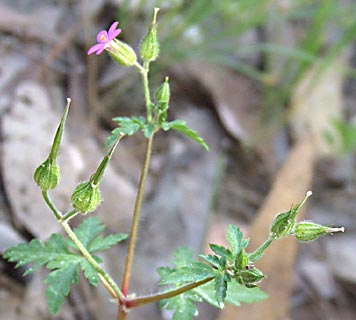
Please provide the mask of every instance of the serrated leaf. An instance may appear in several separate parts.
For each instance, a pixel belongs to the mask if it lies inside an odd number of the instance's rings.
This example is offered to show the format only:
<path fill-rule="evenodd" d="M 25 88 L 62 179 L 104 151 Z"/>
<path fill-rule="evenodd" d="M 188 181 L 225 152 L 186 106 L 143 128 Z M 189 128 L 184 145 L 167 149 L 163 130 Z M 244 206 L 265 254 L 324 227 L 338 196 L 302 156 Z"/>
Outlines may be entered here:
<path fill-rule="evenodd" d="M 140 128 L 144 126 L 145 122 L 145 118 L 141 117 L 116 117 L 112 120 L 118 123 L 119 127 L 115 129 L 117 133 L 130 136 L 137 132 Z"/>
<path fill-rule="evenodd" d="M 84 246 L 84 247 L 88 248 L 91 242 L 105 229 L 105 225 L 101 224 L 101 223 L 98 217 L 91 217 L 82 221 L 80 225 L 76 228 L 75 227 L 74 232 L 78 238 Z"/>
<path fill-rule="evenodd" d="M 243 234 L 239 228 L 231 224 L 228 227 L 226 235 L 226 239 L 230 245 L 232 250 L 233 257 L 236 257 L 240 252 L 245 244 L 243 240 Z"/>
<path fill-rule="evenodd" d="M 210 255 L 200 254 L 199 257 L 200 257 L 217 268 L 221 267 L 220 266 L 220 261 L 218 257 L 214 255 Z"/>
<path fill-rule="evenodd" d="M 255 288 L 247 288 L 244 286 L 240 285 L 235 281 L 233 281 L 228 283 L 225 302 L 226 303 L 234 304 L 236 306 L 240 306 L 241 303 L 251 303 L 261 301 L 267 298 L 267 294 L 257 287 Z M 198 287 L 193 290 L 200 295 L 206 302 L 218 308 L 219 308 L 219 303 L 217 302 L 216 295 L 215 284 L 213 281 Z"/>
<path fill-rule="evenodd" d="M 223 308 L 226 296 L 227 288 L 227 278 L 225 273 L 219 274 L 217 274 L 214 281 L 215 283 L 215 297 L 217 302 L 219 306 L 219 308 Z"/>
<path fill-rule="evenodd" d="M 215 277 L 215 272 L 213 268 L 203 263 L 198 262 L 194 262 L 189 266 L 179 268 L 170 273 L 167 277 L 161 280 L 160 284 L 164 285 L 167 284 L 179 284 L 191 282 L 195 282 L 203 280 L 211 277 Z"/>
<path fill-rule="evenodd" d="M 112 130 L 111 134 L 106 140 L 104 144 L 105 148 L 110 146 L 115 142 L 116 142 L 119 137 L 120 136 L 125 135 L 129 136 L 134 134 L 135 133 L 141 128 L 144 126 L 145 122 L 145 118 L 143 117 L 115 117 L 117 118 L 113 118 L 113 121 L 117 122 L 119 126 L 113 130 Z"/>
<path fill-rule="evenodd" d="M 219 256 L 224 257 L 228 260 L 231 260 L 232 258 L 232 254 L 230 250 L 223 246 L 222 246 L 215 244 L 209 244 L 210 249 L 216 254 Z"/>
<path fill-rule="evenodd" d="M 78 283 L 78 264 L 69 264 L 68 267 L 56 270 L 51 272 L 46 278 L 45 282 L 48 286 L 45 293 L 47 300 L 48 309 L 52 315 L 56 314 L 61 306 L 64 302 L 65 297 L 69 294 L 71 285 Z"/>
<path fill-rule="evenodd" d="M 175 266 L 177 268 L 184 267 L 191 264 L 192 262 L 194 253 L 193 252 L 190 248 L 184 246 L 179 248 L 174 251 L 173 256 L 172 262 Z"/>
<path fill-rule="evenodd" d="M 158 270 L 157 271 L 161 278 L 164 279 L 170 275 L 171 273 L 175 271 L 176 270 L 168 267 L 160 267 L 156 269 Z"/>
<path fill-rule="evenodd" d="M 200 137 L 196 131 L 188 127 L 185 121 L 179 120 L 173 120 L 175 121 L 167 122 L 163 122 L 161 126 L 164 131 L 171 129 L 175 130 L 185 135 L 196 142 L 201 146 L 207 151 L 209 150 L 209 146 L 206 143 L 202 137 Z"/>
<path fill-rule="evenodd" d="M 148 139 L 151 137 L 155 129 L 155 126 L 153 124 L 149 123 L 150 124 L 145 124 L 142 129 L 142 131 L 145 137 Z"/>
<path fill-rule="evenodd" d="M 193 317 L 198 315 L 198 311 L 194 303 L 195 302 L 199 302 L 202 300 L 200 296 L 195 293 L 191 291 L 182 294 L 168 299 L 163 300 L 160 304 L 161 309 L 163 307 L 169 310 L 174 310 L 173 320 L 189 320 L 193 319 Z"/>
<path fill-rule="evenodd" d="M 17 262 L 16 268 L 24 265 L 33 263 L 33 265 L 24 275 L 31 273 L 41 266 L 49 262 L 53 263 L 56 261 L 66 260 L 65 261 L 73 259 L 74 255 L 67 249 L 65 240 L 62 235 L 52 234 L 45 244 L 36 239 L 32 240 L 29 244 L 20 244 L 5 251 L 3 257 L 11 262 Z"/>
<path fill-rule="evenodd" d="M 82 260 L 80 265 L 84 273 L 84 275 L 91 285 L 96 286 L 99 284 L 99 278 L 98 273 L 92 265 L 86 260 Z M 94 257 L 94 258 L 99 264 L 101 261 L 98 257 Z"/>
<path fill-rule="evenodd" d="M 98 251 L 106 250 L 120 242 L 124 240 L 128 237 L 128 235 L 123 233 L 119 233 L 117 234 L 111 234 L 105 238 L 101 235 L 100 235 L 93 240 L 90 244 L 88 248 L 88 252 L 94 253 Z"/>

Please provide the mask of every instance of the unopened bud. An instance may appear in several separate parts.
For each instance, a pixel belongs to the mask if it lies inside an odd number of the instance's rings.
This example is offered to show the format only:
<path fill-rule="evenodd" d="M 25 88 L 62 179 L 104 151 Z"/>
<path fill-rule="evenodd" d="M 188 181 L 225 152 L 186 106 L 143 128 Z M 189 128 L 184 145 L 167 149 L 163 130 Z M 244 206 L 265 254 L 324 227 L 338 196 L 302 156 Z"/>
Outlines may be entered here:
<path fill-rule="evenodd" d="M 309 191 L 306 196 L 301 203 L 293 207 L 288 211 L 277 215 L 271 226 L 270 232 L 272 237 L 275 239 L 277 239 L 290 234 L 293 232 L 295 225 L 296 221 L 296 217 L 301 207 L 312 193 Z"/>
<path fill-rule="evenodd" d="M 148 31 L 148 32 L 143 39 L 141 43 L 140 53 L 143 60 L 149 62 L 156 60 L 159 54 L 160 49 L 159 47 L 159 43 L 157 37 L 157 28 L 156 17 L 159 10 L 159 8 L 155 8 L 154 13 L 153 20 L 151 26 Z"/>
<path fill-rule="evenodd" d="M 116 39 L 113 39 L 111 43 L 111 50 L 107 50 L 112 59 L 118 64 L 124 66 L 131 66 L 135 64 L 137 60 L 137 57 L 135 52 L 130 45 L 126 44 L 126 43 Z"/>
<path fill-rule="evenodd" d="M 338 232 L 343 232 L 345 231 L 344 227 L 338 228 L 333 228 L 314 223 L 312 222 L 304 221 L 299 223 L 298 223 L 295 228 L 294 234 L 297 240 L 303 242 L 309 242 L 314 240 L 321 236 L 328 234 L 332 234 Z"/>
<path fill-rule="evenodd" d="M 170 98 L 170 93 L 169 78 L 167 77 L 166 76 L 165 80 L 160 86 L 157 90 L 155 94 L 155 98 L 156 100 L 159 104 L 168 105 Z"/>
<path fill-rule="evenodd" d="M 248 257 L 246 252 L 243 248 L 237 256 L 235 260 L 235 267 L 240 270 L 245 269 L 248 264 Z"/>
<path fill-rule="evenodd" d="M 251 268 L 253 269 L 245 269 L 240 271 L 237 277 L 237 281 L 241 284 L 248 286 L 254 286 L 261 282 L 265 276 L 264 275 L 260 270 L 256 268 Z"/>

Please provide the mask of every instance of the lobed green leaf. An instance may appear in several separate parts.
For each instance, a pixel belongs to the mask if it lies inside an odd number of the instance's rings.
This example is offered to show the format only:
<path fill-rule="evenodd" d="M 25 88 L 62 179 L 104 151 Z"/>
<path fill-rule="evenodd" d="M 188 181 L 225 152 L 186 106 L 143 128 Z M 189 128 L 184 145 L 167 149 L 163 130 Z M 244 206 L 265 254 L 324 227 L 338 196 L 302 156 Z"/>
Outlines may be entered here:
<path fill-rule="evenodd" d="M 187 126 L 185 121 L 181 120 L 173 120 L 175 121 L 167 122 L 163 122 L 162 124 L 162 128 L 165 132 L 171 129 L 175 130 L 185 135 L 196 142 L 201 146 L 207 151 L 209 150 L 209 146 L 206 143 L 203 138 L 199 136 L 197 132 L 195 130 L 191 129 Z"/>
<path fill-rule="evenodd" d="M 251 303 L 261 301 L 267 298 L 267 294 L 263 292 L 260 288 L 247 288 L 234 281 L 228 283 L 227 287 L 225 303 L 229 303 L 239 307 L 241 303 Z M 192 290 L 201 296 L 203 300 L 212 305 L 218 308 L 220 307 L 216 297 L 216 292 L 215 283 L 212 281 L 208 283 L 198 287 Z"/>
<path fill-rule="evenodd" d="M 243 234 L 239 228 L 231 224 L 228 227 L 226 235 L 226 239 L 230 245 L 232 250 L 233 257 L 236 257 L 244 247 L 245 243 L 243 240 Z"/>
<path fill-rule="evenodd" d="M 194 303 L 194 302 L 198 302 L 202 301 L 201 297 L 192 291 L 189 291 L 183 294 L 161 301 L 160 306 L 165 308 L 168 310 L 174 310 L 173 320 L 189 320 L 193 319 L 193 317 L 198 315 L 198 311 Z"/>
<path fill-rule="evenodd" d="M 92 253 L 109 249 L 111 247 L 124 240 L 128 237 L 128 235 L 123 233 L 119 233 L 117 234 L 111 234 L 107 237 L 103 237 L 103 235 L 99 235 L 99 236 L 92 240 L 88 248 L 88 251 Z"/>
<path fill-rule="evenodd" d="M 173 271 L 166 276 L 168 277 L 163 278 L 160 283 L 161 285 L 170 284 L 179 284 L 191 282 L 195 282 L 203 280 L 211 277 L 215 277 L 215 273 L 214 269 L 210 266 L 206 264 L 198 262 L 194 262 L 189 266 L 179 268 Z"/>

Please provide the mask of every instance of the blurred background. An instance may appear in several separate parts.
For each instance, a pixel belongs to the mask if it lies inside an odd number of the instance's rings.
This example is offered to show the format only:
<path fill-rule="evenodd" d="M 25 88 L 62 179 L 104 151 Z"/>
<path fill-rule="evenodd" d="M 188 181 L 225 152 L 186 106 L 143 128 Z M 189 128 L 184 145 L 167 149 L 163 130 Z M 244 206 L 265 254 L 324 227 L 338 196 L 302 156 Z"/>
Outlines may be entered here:
<path fill-rule="evenodd" d="M 202 304 L 197 319 L 212 320 L 356 319 L 356 255 L 356 190 L 355 169 L 356 131 L 356 45 L 356 0 L 173 0 L 169 1 L 137 0 L 0 0 L 0 133 L 0 250 L 37 237 L 44 240 L 53 232 L 61 232 L 56 221 L 44 204 L 32 178 L 34 170 L 47 156 L 55 129 L 68 97 L 73 98 L 60 157 L 62 174 L 60 187 L 51 194 L 59 209 L 66 210 L 75 185 L 89 177 L 105 152 L 103 145 L 106 138 L 115 127 L 111 117 L 143 114 L 144 104 L 140 76 L 134 69 L 116 66 L 107 55 L 88 57 L 86 53 L 100 30 L 108 28 L 113 21 L 119 21 L 122 32 L 119 37 L 137 50 L 151 20 L 154 6 L 160 7 L 158 32 L 161 48 L 159 60 L 151 64 L 152 91 L 169 75 L 172 94 L 169 119 L 183 119 L 205 139 L 210 147 L 210 153 L 177 133 L 159 133 L 156 139 L 141 221 L 141 232 L 134 269 L 132 291 L 145 294 L 159 290 L 156 268 L 167 264 L 174 250 L 183 245 L 191 247 L 197 253 L 206 251 L 208 242 L 223 243 L 228 223 L 237 224 L 251 239 L 251 251 L 267 238 L 269 225 L 276 213 L 287 210 L 302 199 L 308 190 L 314 191 L 301 216 L 305 219 L 332 226 L 345 226 L 346 233 L 323 238 L 307 245 L 297 245 L 295 239 L 286 239 L 272 245 L 258 265 L 268 276 L 261 288 L 271 295 L 266 301 L 219 311 Z M 84 281 L 74 287 L 65 305 L 57 316 L 51 317 L 46 309 L 43 280 L 48 273 L 45 269 L 23 278 L 23 270 L 14 270 L 13 265 L 0 260 L 0 314 L 2 319 L 37 319 L 90 320 L 115 318 L 116 305 L 110 302 L 104 288 L 93 289 Z M 129 232 L 133 207 L 146 139 L 138 134 L 122 141 L 106 173 L 102 186 L 103 202 L 97 213 L 110 232 Z M 103 256 L 105 268 L 120 282 L 127 244 L 121 244 Z M 150 305 L 133 310 L 130 319 L 169 319 L 170 315 L 160 311 L 158 305 Z"/>

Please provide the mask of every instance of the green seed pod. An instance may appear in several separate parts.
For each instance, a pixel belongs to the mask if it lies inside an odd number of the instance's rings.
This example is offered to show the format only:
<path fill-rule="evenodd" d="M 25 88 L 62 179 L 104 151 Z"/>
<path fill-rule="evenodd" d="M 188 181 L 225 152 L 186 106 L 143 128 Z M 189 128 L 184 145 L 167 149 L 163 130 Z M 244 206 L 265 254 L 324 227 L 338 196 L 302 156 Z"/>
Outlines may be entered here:
<path fill-rule="evenodd" d="M 294 229 L 296 221 L 296 217 L 301 207 L 312 193 L 309 191 L 306 196 L 301 203 L 293 207 L 288 211 L 277 215 L 271 226 L 270 233 L 273 238 L 274 239 L 278 239 L 284 236 L 286 236 L 292 233 Z"/>
<path fill-rule="evenodd" d="M 248 257 L 244 249 L 243 248 L 237 256 L 235 260 L 235 265 L 236 269 L 240 270 L 245 269 L 248 264 Z"/>
<path fill-rule="evenodd" d="M 271 229 L 271 233 L 274 239 L 277 239 L 290 234 L 293 231 L 295 224 L 297 212 L 292 208 L 290 211 L 278 214 L 272 224 Z"/>
<path fill-rule="evenodd" d="M 167 77 L 166 76 L 165 80 L 156 91 L 155 94 L 155 99 L 159 104 L 163 105 L 168 106 L 168 105 L 170 98 L 170 93 L 169 78 Z"/>
<path fill-rule="evenodd" d="M 159 44 L 157 37 L 157 28 L 156 17 L 159 10 L 158 8 L 155 8 L 154 13 L 152 24 L 148 32 L 143 39 L 141 43 L 140 52 L 141 57 L 144 61 L 149 62 L 156 60 L 159 54 L 160 49 Z"/>
<path fill-rule="evenodd" d="M 137 57 L 135 52 L 132 48 L 132 47 L 125 43 L 119 40 L 115 39 L 111 42 L 111 50 L 107 50 L 112 59 L 118 64 L 124 66 L 131 66 L 135 64 L 137 60 Z"/>
<path fill-rule="evenodd" d="M 60 124 L 58 125 L 52 145 L 51 150 L 48 157 L 35 171 L 34 175 L 34 179 L 38 186 L 44 191 L 48 190 L 53 189 L 57 186 L 60 176 L 60 170 L 57 161 L 59 150 L 65 123 L 68 113 L 71 101 L 68 97 L 66 107 L 61 118 Z"/>
<path fill-rule="evenodd" d="M 75 189 L 72 195 L 71 199 L 73 208 L 84 214 L 94 211 L 100 203 L 101 197 L 99 187 L 101 181 L 106 168 L 110 161 L 113 153 L 121 138 L 119 138 L 115 144 L 111 148 L 105 156 L 99 165 L 96 171 L 87 182 L 80 183 Z"/>
<path fill-rule="evenodd" d="M 99 189 L 97 185 L 93 184 L 91 180 L 81 183 L 76 187 L 71 197 L 72 204 L 73 208 L 74 208 L 83 214 L 86 214 L 93 211 L 97 208 L 101 201 L 101 197 Z"/>
<path fill-rule="evenodd" d="M 239 272 L 240 282 L 241 283 L 245 285 L 255 285 L 261 281 L 262 281 L 265 276 L 264 275 L 260 270 L 256 268 L 251 268 L 253 269 L 248 269 L 242 270 Z"/>
<path fill-rule="evenodd" d="M 337 232 L 344 232 L 344 228 L 332 228 L 314 223 L 312 222 L 305 221 L 298 223 L 295 228 L 294 234 L 297 240 L 303 242 L 309 242 L 314 240 L 321 236 L 322 236 L 326 234 L 331 234 Z"/>
<path fill-rule="evenodd" d="M 52 189 L 53 189 L 57 186 L 60 176 L 60 170 L 56 160 L 52 160 L 48 158 L 48 159 L 41 164 L 35 171 L 34 175 L 34 179 L 37 184 L 41 189 L 41 190 L 46 191 Z"/>

